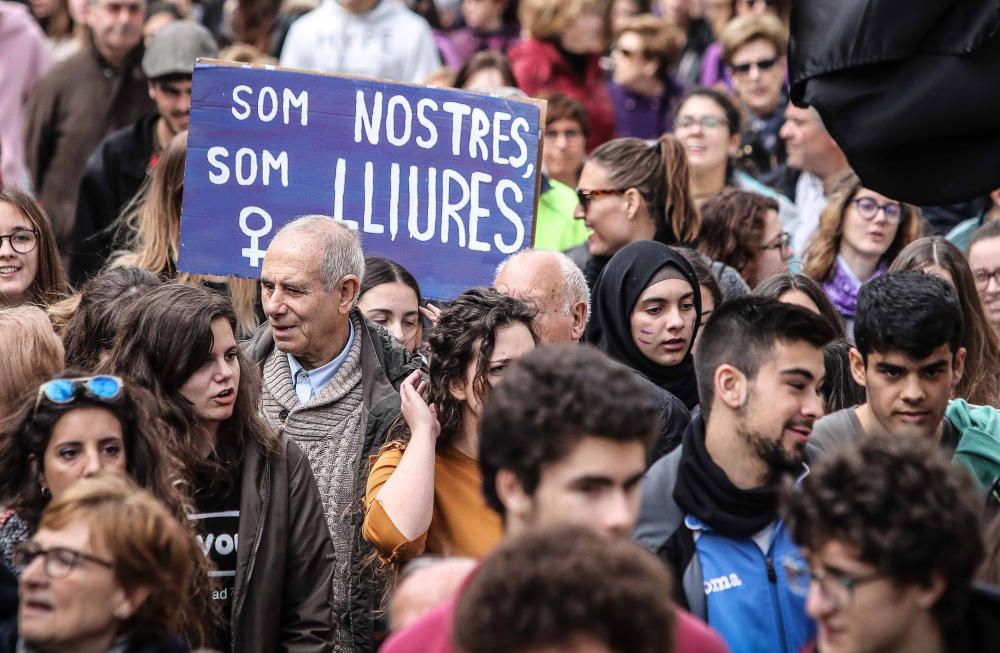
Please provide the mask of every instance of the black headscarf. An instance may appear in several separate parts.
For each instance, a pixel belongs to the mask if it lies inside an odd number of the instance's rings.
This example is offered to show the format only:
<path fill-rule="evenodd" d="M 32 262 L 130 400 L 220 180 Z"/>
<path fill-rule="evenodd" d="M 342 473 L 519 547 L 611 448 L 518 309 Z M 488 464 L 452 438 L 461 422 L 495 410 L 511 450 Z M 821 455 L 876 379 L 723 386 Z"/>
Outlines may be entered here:
<path fill-rule="evenodd" d="M 595 345 L 616 360 L 643 374 L 654 383 L 679 398 L 690 410 L 699 404 L 696 378 L 690 346 L 681 362 L 673 366 L 663 366 L 647 358 L 639 349 L 633 340 L 631 328 L 631 314 L 639 298 L 660 270 L 668 266 L 675 268 L 692 287 L 696 313 L 691 339 L 692 345 L 700 325 L 701 303 L 700 288 L 694 269 L 682 255 L 667 245 L 654 241 L 645 240 L 631 243 L 620 250 L 613 256 L 601 273 L 592 291 L 592 316 L 585 333 L 585 341 Z"/>

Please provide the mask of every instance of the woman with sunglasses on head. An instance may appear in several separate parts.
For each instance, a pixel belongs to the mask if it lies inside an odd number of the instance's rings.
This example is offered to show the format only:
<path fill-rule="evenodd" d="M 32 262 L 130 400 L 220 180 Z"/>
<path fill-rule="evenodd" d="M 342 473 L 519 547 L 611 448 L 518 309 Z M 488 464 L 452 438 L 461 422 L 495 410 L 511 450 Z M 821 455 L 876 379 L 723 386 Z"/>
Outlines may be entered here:
<path fill-rule="evenodd" d="M 225 623 L 215 635 L 213 647 L 223 651 L 332 650 L 334 631 L 332 605 L 334 550 L 311 466 L 299 447 L 286 436 L 276 434 L 259 415 L 260 380 L 256 367 L 246 360 L 235 339 L 236 317 L 227 297 L 201 286 L 168 283 L 151 290 L 132 304 L 122 322 L 128 325 L 118 338 L 104 367 L 125 373 L 154 392 L 159 399 L 160 415 L 167 427 L 165 442 L 178 461 L 195 510 L 188 516 L 201 535 L 206 556 L 210 556 L 223 583 L 214 593 Z"/>
<path fill-rule="evenodd" d="M 690 414 L 699 404 L 699 399 L 692 350 L 701 321 L 702 299 L 697 273 L 679 251 L 657 242 L 644 241 L 630 244 L 616 254 L 604 270 L 593 290 L 592 315 L 583 339 L 596 346 L 614 359 L 631 368 L 645 380 L 663 408 L 660 439 L 655 452 L 656 457 L 666 454 L 678 444 L 690 421 Z"/>
<path fill-rule="evenodd" d="M 845 321 L 849 338 L 853 341 L 853 326 L 858 292 L 862 284 L 886 272 L 889 265 L 905 246 L 920 236 L 923 228 L 920 212 L 918 208 L 892 200 L 870 189 L 863 187 L 859 178 L 852 172 L 847 172 L 837 183 L 820 218 L 819 228 L 810 244 L 804 260 L 803 273 L 821 283 L 827 295 Z"/>
<path fill-rule="evenodd" d="M 705 202 L 702 208 L 702 226 L 697 249 L 710 258 L 735 268 L 751 288 L 755 288 L 764 280 L 775 274 L 789 271 L 789 261 L 792 257 L 789 234 L 785 232 L 778 216 L 778 204 L 773 200 L 750 192 L 734 190 L 726 190 Z"/>
<path fill-rule="evenodd" d="M 700 217 L 689 191 L 687 158 L 679 141 L 668 133 L 651 145 L 637 138 L 622 138 L 613 140 L 595 149 L 584 165 L 577 187 L 579 203 L 574 216 L 584 221 L 592 233 L 583 247 L 586 251 L 575 249 L 567 252 L 583 270 L 589 284 L 592 289 L 603 268 L 620 249 L 635 241 L 654 240 L 667 245 L 694 246 L 700 229 Z M 711 265 L 712 271 L 718 277 L 724 297 L 737 296 L 749 292 L 749 288 L 736 271 L 723 265 Z"/>
<path fill-rule="evenodd" d="M 2 188 L 0 192 L 0 307 L 16 306 L 27 303 L 43 306 L 59 300 L 68 293 L 69 289 L 50 221 L 38 205 L 29 195 L 15 188 Z"/>
<path fill-rule="evenodd" d="M 6 510 L 0 514 L 0 557 L 17 572 L 21 571 L 13 561 L 15 546 L 36 531 L 42 513 L 51 500 L 60 498 L 79 480 L 102 471 L 128 476 L 152 494 L 180 519 L 186 514 L 187 499 L 177 486 L 178 472 L 174 461 L 164 450 L 165 433 L 156 416 L 156 401 L 145 389 L 113 376 L 84 376 L 81 371 L 69 369 L 60 377 L 44 383 L 30 394 L 22 397 L 19 409 L 0 422 L 0 499 Z M 190 588 L 186 611 L 193 625 L 211 614 L 211 600 L 203 583 Z M 194 643 L 204 642 L 196 627 L 183 633 Z"/>
<path fill-rule="evenodd" d="M 76 483 L 47 506 L 35 535 L 19 544 L 14 557 L 23 570 L 20 577 L 20 602 L 17 621 L 0 625 L 0 651 L 15 653 L 42 651 L 49 653 L 185 653 L 197 647 L 185 633 L 193 629 L 206 631 L 206 614 L 191 614 L 190 587 L 209 582 L 199 561 L 199 545 L 190 529 L 153 496 L 123 476 L 102 473 Z"/>

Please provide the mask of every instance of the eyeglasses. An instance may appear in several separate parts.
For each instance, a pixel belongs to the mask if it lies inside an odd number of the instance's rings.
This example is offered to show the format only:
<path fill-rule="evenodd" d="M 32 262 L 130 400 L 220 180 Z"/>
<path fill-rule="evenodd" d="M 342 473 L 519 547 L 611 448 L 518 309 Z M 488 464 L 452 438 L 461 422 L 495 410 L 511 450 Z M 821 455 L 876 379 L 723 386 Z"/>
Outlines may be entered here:
<path fill-rule="evenodd" d="M 791 235 L 784 231 L 779 237 L 771 242 L 766 244 L 761 247 L 762 250 L 775 250 L 788 251 L 790 248 Z"/>
<path fill-rule="evenodd" d="M 773 57 L 750 62 L 730 65 L 731 70 L 734 75 L 746 75 L 755 67 L 761 72 L 769 70 L 775 66 L 779 60 L 777 57 Z"/>
<path fill-rule="evenodd" d="M 0 249 L 2 249 L 4 239 L 9 241 L 11 247 L 15 252 L 23 254 L 29 253 L 35 249 L 38 243 L 38 232 L 34 229 L 29 230 L 23 229 L 7 235 L 0 235 Z"/>
<path fill-rule="evenodd" d="M 43 569 L 47 576 L 53 579 L 65 578 L 84 561 L 108 568 L 115 569 L 113 563 L 72 549 L 61 547 L 55 547 L 46 550 L 32 540 L 27 540 L 18 544 L 13 555 L 13 561 L 16 567 L 23 569 L 33 562 L 39 556 L 44 556 L 44 564 Z"/>
<path fill-rule="evenodd" d="M 783 558 L 782 563 L 789 581 L 789 585 L 793 592 L 804 598 L 808 596 L 811 583 L 817 583 L 823 598 L 837 610 L 847 609 L 853 601 L 855 589 L 859 586 L 884 578 L 884 574 L 876 573 L 860 577 L 852 577 L 839 573 L 832 572 L 820 573 L 813 571 L 803 562 L 790 558 Z"/>
<path fill-rule="evenodd" d="M 868 197 L 862 197 L 852 200 L 855 206 L 859 215 L 866 220 L 873 220 L 881 209 L 887 222 L 891 224 L 899 224 L 902 213 L 902 206 L 897 202 L 892 202 L 885 204 L 879 204 L 874 198 Z"/>
<path fill-rule="evenodd" d="M 986 289 L 988 287 L 991 280 L 995 281 L 999 287 L 1000 285 L 1000 267 L 991 271 L 982 269 L 973 270 L 974 279 L 977 286 L 982 289 Z"/>
<path fill-rule="evenodd" d="M 718 129 L 724 127 L 729 127 L 728 123 L 725 119 L 710 115 L 696 116 L 687 115 L 678 118 L 675 124 L 676 129 L 687 129 L 692 128 L 695 124 L 700 125 L 702 129 Z"/>
<path fill-rule="evenodd" d="M 576 192 L 579 202 L 585 214 L 588 211 L 590 202 L 593 197 L 624 194 L 629 189 L 597 189 L 585 190 L 577 188 Z"/>
<path fill-rule="evenodd" d="M 36 412 L 43 397 L 54 404 L 64 404 L 72 402 L 81 390 L 91 397 L 106 402 L 110 402 L 116 399 L 121 395 L 123 387 L 123 381 L 120 377 L 107 375 L 100 375 L 88 377 L 54 379 L 43 384 L 39 387 L 34 408 Z"/>

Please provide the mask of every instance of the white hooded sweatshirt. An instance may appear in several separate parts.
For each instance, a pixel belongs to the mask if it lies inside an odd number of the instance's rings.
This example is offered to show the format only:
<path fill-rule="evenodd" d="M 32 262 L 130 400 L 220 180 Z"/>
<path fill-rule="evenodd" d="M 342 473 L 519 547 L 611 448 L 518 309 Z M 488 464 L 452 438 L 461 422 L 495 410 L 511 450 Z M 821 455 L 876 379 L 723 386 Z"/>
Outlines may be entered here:
<path fill-rule="evenodd" d="M 440 60 L 431 29 L 425 20 L 407 8 L 398 0 L 381 0 L 367 13 L 353 14 L 344 10 L 337 0 L 324 0 L 321 5 L 303 16 L 291 26 L 280 57 L 280 65 L 329 73 L 348 74 L 397 81 L 420 83 L 441 66 Z"/>

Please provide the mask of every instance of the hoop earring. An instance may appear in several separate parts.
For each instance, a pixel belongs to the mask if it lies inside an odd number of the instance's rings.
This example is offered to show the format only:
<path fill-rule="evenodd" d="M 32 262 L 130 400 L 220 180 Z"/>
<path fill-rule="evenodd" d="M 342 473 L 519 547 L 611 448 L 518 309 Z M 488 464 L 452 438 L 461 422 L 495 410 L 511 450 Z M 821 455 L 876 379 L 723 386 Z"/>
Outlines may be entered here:
<path fill-rule="evenodd" d="M 51 498 L 51 493 L 49 489 L 45 483 L 40 482 L 40 491 L 43 497 L 47 498 Z"/>

